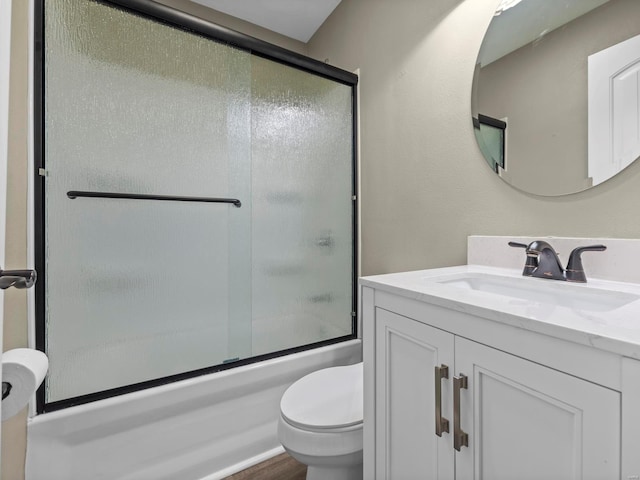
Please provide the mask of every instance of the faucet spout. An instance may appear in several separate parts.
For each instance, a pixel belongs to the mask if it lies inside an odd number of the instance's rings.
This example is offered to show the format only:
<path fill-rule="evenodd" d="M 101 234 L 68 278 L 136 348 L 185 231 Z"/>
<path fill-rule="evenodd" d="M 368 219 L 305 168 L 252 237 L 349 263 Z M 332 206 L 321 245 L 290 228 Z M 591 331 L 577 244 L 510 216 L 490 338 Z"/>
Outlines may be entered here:
<path fill-rule="evenodd" d="M 566 280 L 563 267 L 557 253 L 551 245 L 544 241 L 538 240 L 529 244 L 527 248 L 527 256 L 532 255 L 537 257 L 537 267 L 531 272 L 531 276 L 541 278 L 546 278 L 558 280 Z"/>

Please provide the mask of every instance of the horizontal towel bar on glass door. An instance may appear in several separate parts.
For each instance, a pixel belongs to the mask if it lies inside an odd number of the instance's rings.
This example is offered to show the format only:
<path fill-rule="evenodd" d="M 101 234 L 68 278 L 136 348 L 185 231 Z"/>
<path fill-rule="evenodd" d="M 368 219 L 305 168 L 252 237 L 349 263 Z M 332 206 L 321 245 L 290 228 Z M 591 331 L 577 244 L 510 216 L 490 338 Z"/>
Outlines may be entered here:
<path fill-rule="evenodd" d="M 69 199 L 74 199 L 79 197 L 92 198 L 132 199 L 139 200 L 150 200 L 173 201 L 215 203 L 227 203 L 232 204 L 236 207 L 241 207 L 241 201 L 237 199 L 229 198 L 199 197 L 173 196 L 138 194 L 120 193 L 100 192 L 76 191 L 68 191 L 67 195 Z"/>

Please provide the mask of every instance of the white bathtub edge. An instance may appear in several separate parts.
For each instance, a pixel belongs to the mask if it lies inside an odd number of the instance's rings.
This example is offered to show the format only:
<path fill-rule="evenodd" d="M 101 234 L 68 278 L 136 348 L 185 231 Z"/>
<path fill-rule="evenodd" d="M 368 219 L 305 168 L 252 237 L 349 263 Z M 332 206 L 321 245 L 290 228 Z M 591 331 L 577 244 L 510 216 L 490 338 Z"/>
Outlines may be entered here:
<path fill-rule="evenodd" d="M 281 395 L 292 382 L 312 371 L 330 366 L 354 363 L 361 360 L 361 340 L 353 340 L 328 346 L 146 390 L 38 416 L 28 421 L 28 442 L 25 480 L 85 480 L 89 477 L 93 480 L 218 480 L 281 452 L 276 429 Z"/>

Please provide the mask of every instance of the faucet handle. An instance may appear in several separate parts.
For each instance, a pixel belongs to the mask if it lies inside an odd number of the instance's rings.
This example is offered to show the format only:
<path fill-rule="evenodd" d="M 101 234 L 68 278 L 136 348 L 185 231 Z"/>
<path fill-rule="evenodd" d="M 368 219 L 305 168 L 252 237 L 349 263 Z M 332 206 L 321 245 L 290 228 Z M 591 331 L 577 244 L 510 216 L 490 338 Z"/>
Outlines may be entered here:
<path fill-rule="evenodd" d="M 538 266 L 538 259 L 537 255 L 530 255 L 528 251 L 528 245 L 526 244 L 511 241 L 507 243 L 510 247 L 523 248 L 527 251 L 527 257 L 525 265 L 523 271 L 522 276 L 531 276 L 533 272 Z"/>
<path fill-rule="evenodd" d="M 586 283 L 587 281 L 582 263 L 581 256 L 582 252 L 587 251 L 604 251 L 607 247 L 604 245 L 594 245 L 590 246 L 577 247 L 573 250 L 570 255 L 566 270 L 566 277 L 567 281 Z"/>

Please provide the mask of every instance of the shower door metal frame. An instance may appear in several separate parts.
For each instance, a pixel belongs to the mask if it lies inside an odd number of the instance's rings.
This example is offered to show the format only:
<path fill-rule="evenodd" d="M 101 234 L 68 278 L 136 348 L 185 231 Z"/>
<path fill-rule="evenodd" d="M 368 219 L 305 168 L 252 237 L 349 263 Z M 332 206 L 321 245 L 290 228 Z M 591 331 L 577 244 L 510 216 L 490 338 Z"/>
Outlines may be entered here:
<path fill-rule="evenodd" d="M 358 257 L 357 124 L 357 75 L 286 49 L 212 23 L 150 0 L 85 0 L 117 7 L 134 14 L 222 43 L 247 51 L 251 54 L 314 74 L 349 86 L 352 92 L 352 225 L 353 232 L 352 245 L 352 334 L 258 356 L 196 370 L 48 403 L 45 396 L 45 381 L 38 390 L 36 396 L 38 414 L 61 409 L 224 370 L 341 342 L 357 338 L 358 297 L 357 293 Z M 45 0 L 34 0 L 34 142 L 34 216 L 35 264 L 38 276 L 35 294 L 35 326 L 36 348 L 46 352 L 45 255 L 45 184 L 46 160 L 44 156 L 45 85 L 44 8 Z"/>

